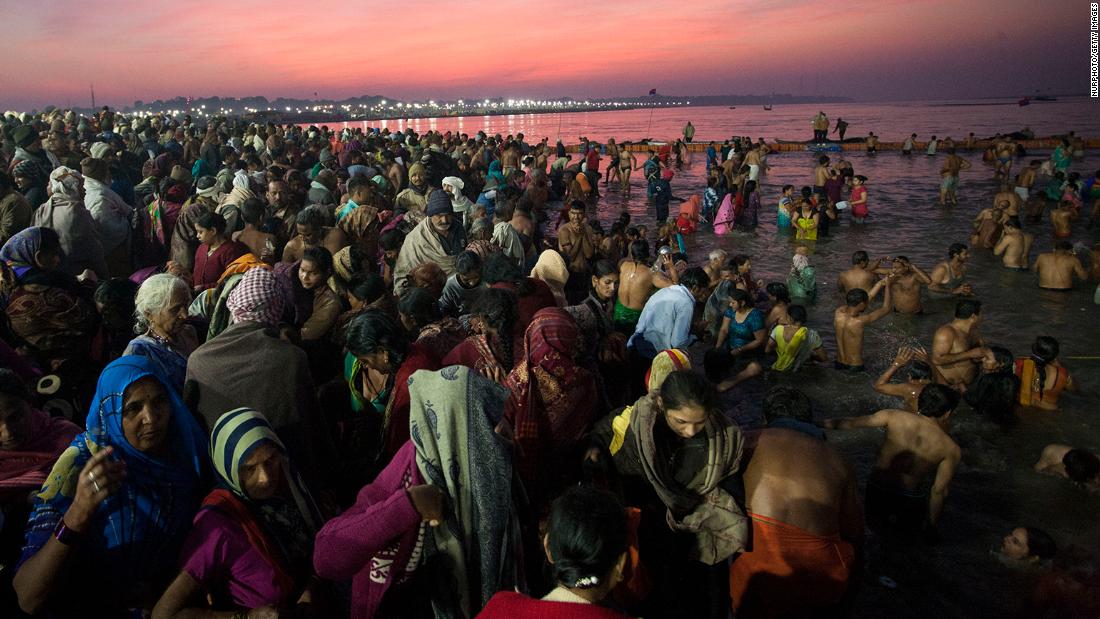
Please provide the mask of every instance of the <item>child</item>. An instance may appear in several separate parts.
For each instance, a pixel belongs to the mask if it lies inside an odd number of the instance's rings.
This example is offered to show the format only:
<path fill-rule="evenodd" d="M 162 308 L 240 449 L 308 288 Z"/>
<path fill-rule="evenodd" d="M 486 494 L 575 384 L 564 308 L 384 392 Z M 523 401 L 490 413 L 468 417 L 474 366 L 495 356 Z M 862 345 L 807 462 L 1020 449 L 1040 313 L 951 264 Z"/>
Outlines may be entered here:
<path fill-rule="evenodd" d="M 859 224 L 863 224 L 869 213 L 867 205 L 867 190 L 865 184 L 867 178 L 862 175 L 856 175 L 853 179 L 853 186 L 849 204 L 852 211 L 853 220 Z"/>

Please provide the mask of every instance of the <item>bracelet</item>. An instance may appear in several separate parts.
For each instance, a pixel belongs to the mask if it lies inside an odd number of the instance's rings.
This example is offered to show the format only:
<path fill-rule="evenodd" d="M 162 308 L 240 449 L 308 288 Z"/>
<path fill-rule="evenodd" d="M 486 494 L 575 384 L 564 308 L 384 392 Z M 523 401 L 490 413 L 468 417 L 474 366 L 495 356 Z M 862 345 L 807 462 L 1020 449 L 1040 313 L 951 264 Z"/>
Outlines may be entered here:
<path fill-rule="evenodd" d="M 53 536 L 57 541 L 66 546 L 74 546 L 83 541 L 85 535 L 68 527 L 62 517 L 58 522 L 53 532 Z"/>

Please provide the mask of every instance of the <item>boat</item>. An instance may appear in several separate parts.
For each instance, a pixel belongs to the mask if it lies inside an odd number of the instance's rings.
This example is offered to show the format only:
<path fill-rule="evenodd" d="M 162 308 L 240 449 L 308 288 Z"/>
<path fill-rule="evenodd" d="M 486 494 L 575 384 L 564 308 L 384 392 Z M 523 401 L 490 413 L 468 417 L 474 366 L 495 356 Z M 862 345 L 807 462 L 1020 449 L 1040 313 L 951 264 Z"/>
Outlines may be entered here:
<path fill-rule="evenodd" d="M 1021 107 L 1029 105 L 1031 101 L 1029 97 L 1024 97 L 1018 101 L 1018 105 Z"/>
<path fill-rule="evenodd" d="M 766 111 L 771 111 L 772 109 L 772 105 L 763 105 L 763 110 Z"/>
<path fill-rule="evenodd" d="M 732 110 L 737 108 L 735 107 L 737 106 L 729 106 L 728 110 L 729 109 Z"/>
<path fill-rule="evenodd" d="M 1032 100 L 1037 101 L 1048 102 L 1057 101 L 1057 97 L 1043 95 L 1041 96 L 1035 96 Z"/>

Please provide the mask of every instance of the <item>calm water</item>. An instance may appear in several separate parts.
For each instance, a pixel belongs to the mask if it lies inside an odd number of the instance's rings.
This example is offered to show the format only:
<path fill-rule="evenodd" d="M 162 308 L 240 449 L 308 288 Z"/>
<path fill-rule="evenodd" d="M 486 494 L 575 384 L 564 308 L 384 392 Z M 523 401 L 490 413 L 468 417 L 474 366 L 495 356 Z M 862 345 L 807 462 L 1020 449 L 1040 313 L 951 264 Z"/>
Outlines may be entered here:
<path fill-rule="evenodd" d="M 945 106 L 945 102 L 908 102 L 889 104 L 822 104 L 775 105 L 772 111 L 764 111 L 760 105 L 740 106 L 733 110 L 723 107 L 692 107 L 630 110 L 626 111 L 554 114 L 528 114 L 336 123 L 330 123 L 330 127 L 387 127 L 392 131 L 410 128 L 417 132 L 432 130 L 464 132 L 473 135 L 480 129 L 491 135 L 524 133 L 529 143 L 547 136 L 553 144 L 558 138 L 567 144 L 576 143 L 581 135 L 602 142 L 611 136 L 619 141 L 649 138 L 661 140 L 678 138 L 686 121 L 690 120 L 697 129 L 695 141 L 723 140 L 735 134 L 766 138 L 769 142 L 776 138 L 801 140 L 811 138 L 810 118 L 822 109 L 832 121 L 841 116 L 849 124 L 847 137 L 865 136 L 872 130 L 884 141 L 900 141 L 915 131 L 923 139 L 933 134 L 960 140 L 972 131 L 979 137 L 1019 130 L 1026 126 L 1042 136 L 1075 131 L 1081 135 L 1100 138 L 1100 122 L 1096 102 L 1086 98 L 1070 98 L 1020 107 L 1016 105 Z"/>
<path fill-rule="evenodd" d="M 1010 529 L 1026 524 L 1046 529 L 1062 547 L 1071 544 L 1100 550 L 1100 495 L 1086 493 L 1064 481 L 1037 475 L 1030 470 L 1044 444 L 1060 441 L 1100 452 L 1100 361 L 1071 359 L 1100 355 L 1100 307 L 1092 304 L 1093 284 L 1069 294 L 1039 291 L 1034 274 L 1003 271 L 987 249 L 973 252 L 969 278 L 984 306 L 981 330 L 988 343 L 1005 346 L 1018 355 L 1026 355 L 1035 336 L 1052 335 L 1060 341 L 1065 361 L 1082 391 L 1062 397 L 1062 412 L 1026 415 L 1017 426 L 1006 431 L 977 416 L 964 405 L 953 417 L 952 434 L 964 451 L 941 521 L 942 543 L 935 547 L 892 547 L 872 534 L 868 539 L 867 568 L 855 616 L 940 617 L 1006 616 L 1014 612 L 1022 592 L 1030 591 L 1035 576 L 1009 570 L 988 553 Z M 981 136 L 1030 126 L 1039 136 L 1073 130 L 1088 137 L 1100 137 L 1100 122 L 1090 101 L 1076 100 L 1026 106 L 945 107 L 928 104 L 800 106 L 779 106 L 767 113 L 758 107 L 643 110 L 605 113 L 425 120 L 388 124 L 394 128 L 525 133 L 532 142 L 544 135 L 571 143 L 581 134 L 596 139 L 675 138 L 689 117 L 697 127 L 697 141 L 739 135 L 806 139 L 811 116 L 821 107 L 834 119 L 839 115 L 851 123 L 849 136 L 873 130 L 885 140 L 900 139 L 912 132 L 962 138 L 970 130 Z M 862 248 L 874 256 L 905 254 L 927 272 L 946 255 L 948 244 L 968 241 L 971 220 L 995 193 L 991 169 L 981 163 L 979 154 L 967 154 L 975 168 L 962 174 L 958 208 L 936 207 L 940 159 L 885 152 L 873 157 L 851 153 L 855 172 L 869 177 L 870 224 L 854 228 L 844 214 L 830 237 L 817 242 L 812 258 L 818 272 L 819 299 L 810 309 L 810 326 L 819 330 L 831 355 L 836 355 L 831 316 L 840 299 L 834 294 L 836 274 L 850 266 L 850 253 Z M 923 317 L 890 316 L 868 328 L 864 346 L 868 374 L 849 378 L 826 368 L 808 367 L 798 375 L 798 383 L 815 401 L 819 417 L 866 414 L 898 403 L 874 393 L 871 382 L 891 361 L 899 345 L 918 342 L 930 350 L 933 331 L 951 318 L 953 302 L 926 298 Z M 753 255 L 753 274 L 768 281 L 786 281 L 794 242 L 775 233 L 775 208 L 782 184 L 811 185 L 814 157 L 808 152 L 769 155 L 770 172 L 761 181 L 762 212 L 758 233 L 716 237 L 705 229 L 688 239 L 691 262 L 700 264 L 713 247 Z M 596 215 L 607 225 L 625 208 L 638 224 L 654 222 L 640 173 L 634 173 L 630 192 L 605 187 Z M 873 464 L 882 436 L 876 431 L 831 432 L 829 438 L 856 465 L 862 483 Z M 746 427 L 759 424 L 760 380 L 727 396 L 729 413 Z M 685 198 L 704 189 L 704 161 L 699 154 L 673 180 L 674 194 Z M 1026 228 L 1037 236 L 1032 256 L 1053 246 L 1048 222 Z M 1094 152 L 1071 168 L 1087 176 L 1100 167 L 1100 153 Z M 1098 239 L 1079 222 L 1072 240 L 1093 244 Z M 898 582 L 896 590 L 880 585 L 880 575 Z"/>

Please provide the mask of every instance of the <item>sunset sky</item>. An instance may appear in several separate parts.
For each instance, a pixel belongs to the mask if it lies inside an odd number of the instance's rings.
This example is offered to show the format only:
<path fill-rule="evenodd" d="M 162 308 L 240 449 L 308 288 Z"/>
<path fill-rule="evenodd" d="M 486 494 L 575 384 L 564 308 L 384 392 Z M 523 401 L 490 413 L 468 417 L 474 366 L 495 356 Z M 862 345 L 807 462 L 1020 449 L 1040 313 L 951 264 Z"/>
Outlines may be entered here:
<path fill-rule="evenodd" d="M 4 35 L 0 40 L 0 109 L 89 104 L 89 83 L 94 84 L 98 104 L 122 105 L 177 96 L 279 96 L 337 98 L 373 93 L 404 100 L 502 96 L 521 98 L 638 96 L 654 88 L 667 95 L 788 93 L 841 95 L 860 100 L 933 99 L 1088 92 L 1088 2 L 1065 0 L 847 0 L 841 3 L 803 0 L 600 0 L 590 3 L 501 0 L 490 2 L 445 2 L 424 0 L 356 1 L 208 0 L 172 3 L 141 0 L 50 0 L 21 3 L 18 11 L 4 10 Z"/>

